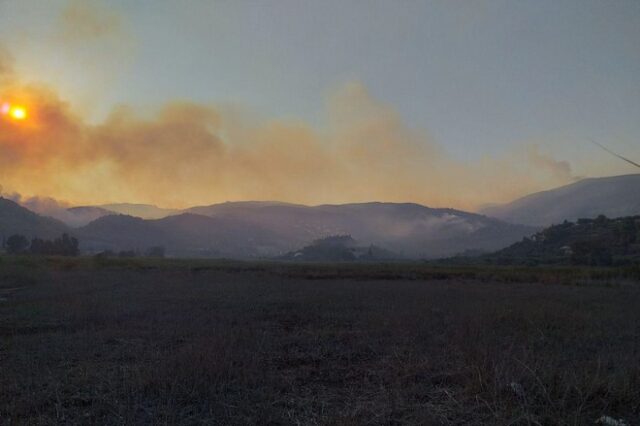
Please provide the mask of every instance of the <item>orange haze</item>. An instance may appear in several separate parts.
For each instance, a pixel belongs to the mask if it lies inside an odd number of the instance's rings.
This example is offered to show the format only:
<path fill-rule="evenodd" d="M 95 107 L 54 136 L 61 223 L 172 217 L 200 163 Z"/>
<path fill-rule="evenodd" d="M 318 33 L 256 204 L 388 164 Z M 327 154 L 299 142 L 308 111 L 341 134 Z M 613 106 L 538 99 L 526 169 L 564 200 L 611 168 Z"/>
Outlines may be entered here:
<path fill-rule="evenodd" d="M 487 158 L 472 164 L 462 163 L 451 158 L 423 132 L 407 128 L 395 111 L 373 99 L 362 85 L 355 83 L 347 86 L 330 97 L 327 109 L 328 124 L 320 131 L 302 122 L 275 120 L 260 121 L 218 107 L 185 102 L 175 102 L 159 107 L 153 114 L 145 115 L 126 107 L 116 108 L 102 124 L 90 124 L 52 88 L 22 82 L 12 74 L 10 64 L 0 56 L 0 101 L 16 102 L 28 109 L 28 118 L 19 122 L 0 116 L 0 182 L 6 191 L 53 197 L 77 204 L 124 201 L 152 203 L 168 207 L 179 207 L 232 200 L 270 199 L 310 204 L 367 201 L 373 200 L 407 202 L 472 209 L 483 203 L 508 200 L 531 191 L 572 181 L 570 166 L 539 153 L 535 147 L 497 159 Z"/>

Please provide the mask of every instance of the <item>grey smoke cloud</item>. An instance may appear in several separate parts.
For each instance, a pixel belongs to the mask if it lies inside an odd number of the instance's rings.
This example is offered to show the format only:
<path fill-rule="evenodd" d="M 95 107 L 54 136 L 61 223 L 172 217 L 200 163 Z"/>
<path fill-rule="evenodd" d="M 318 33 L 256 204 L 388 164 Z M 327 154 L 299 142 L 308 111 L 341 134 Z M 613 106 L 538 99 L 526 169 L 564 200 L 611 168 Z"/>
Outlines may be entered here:
<path fill-rule="evenodd" d="M 466 163 L 454 159 L 424 131 L 407 127 L 394 109 L 374 99 L 362 84 L 352 83 L 334 92 L 327 107 L 328 125 L 321 131 L 303 122 L 287 120 L 260 120 L 213 105 L 204 105 L 191 102 L 172 102 L 159 107 L 153 114 L 142 114 L 128 107 L 117 108 L 100 124 L 91 124 L 53 89 L 44 86 L 26 83 L 12 75 L 0 83 L 0 97 L 19 100 L 29 108 L 30 118 L 21 124 L 0 119 L 0 180 L 7 190 L 31 196 L 43 195 L 81 205 L 117 202 L 142 202 L 168 207 L 181 207 L 233 200 L 278 200 L 310 204 L 370 201 L 411 201 L 429 205 L 472 209 L 488 201 L 506 201 L 530 192 L 566 183 L 572 179 L 570 166 L 534 151 L 524 156 L 517 153 Z M 11 75 L 11 64 L 4 61 L 5 75 Z"/>
<path fill-rule="evenodd" d="M 549 155 L 541 153 L 537 145 L 532 145 L 529 149 L 529 162 L 535 167 L 547 172 L 560 181 L 570 181 L 580 179 L 580 178 L 574 175 L 572 169 L 571 164 L 567 161 L 560 161 L 555 159 Z"/>
<path fill-rule="evenodd" d="M 96 0 L 68 0 L 59 17 L 57 31 L 60 38 L 66 42 L 70 43 L 81 42 L 81 43 L 92 42 L 98 39 L 112 37 L 119 38 L 124 36 L 124 27 L 122 17 L 111 9 L 106 7 L 103 3 Z"/>

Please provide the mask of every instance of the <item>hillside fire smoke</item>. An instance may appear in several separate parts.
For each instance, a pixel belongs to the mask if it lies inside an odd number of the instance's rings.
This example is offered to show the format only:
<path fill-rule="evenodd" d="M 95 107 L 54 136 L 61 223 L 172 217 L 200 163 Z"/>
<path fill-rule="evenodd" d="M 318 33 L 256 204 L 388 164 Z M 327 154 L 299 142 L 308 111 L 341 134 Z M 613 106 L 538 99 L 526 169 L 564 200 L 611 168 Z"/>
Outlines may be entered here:
<path fill-rule="evenodd" d="M 173 101 L 147 116 L 125 107 L 114 110 L 100 125 L 90 124 L 54 91 L 47 87 L 25 83 L 16 78 L 6 60 L 0 64 L 0 99 L 16 99 L 29 108 L 29 120 L 0 120 L 0 180 L 8 191 L 31 196 L 44 195 L 77 204 L 123 201 L 147 202 L 173 207 L 233 200 L 274 199 L 311 204 L 377 200 L 392 201 L 413 201 L 435 206 L 471 208 L 488 201 L 504 201 L 532 190 L 565 183 L 571 175 L 568 163 L 561 163 L 559 171 L 545 172 L 544 168 L 557 167 L 554 161 L 537 152 L 467 164 L 452 159 L 424 133 L 407 128 L 392 109 L 374 100 L 361 84 L 348 85 L 332 97 L 328 107 L 329 126 L 321 132 L 304 123 L 276 120 L 259 122 L 218 107 Z"/>

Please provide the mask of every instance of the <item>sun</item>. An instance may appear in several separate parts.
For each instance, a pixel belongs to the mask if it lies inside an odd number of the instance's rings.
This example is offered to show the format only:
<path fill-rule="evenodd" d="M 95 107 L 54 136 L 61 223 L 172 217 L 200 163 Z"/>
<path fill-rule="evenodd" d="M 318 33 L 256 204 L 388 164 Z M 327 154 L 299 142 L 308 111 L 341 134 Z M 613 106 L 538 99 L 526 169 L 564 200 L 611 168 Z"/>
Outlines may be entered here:
<path fill-rule="evenodd" d="M 0 105 L 0 114 L 7 116 L 14 120 L 20 121 L 25 120 L 28 116 L 27 110 L 25 107 L 17 105 L 12 105 L 6 102 Z"/>
<path fill-rule="evenodd" d="M 25 108 L 21 107 L 14 107 L 10 110 L 10 114 L 13 119 L 18 120 L 23 120 L 27 118 L 27 112 Z"/>

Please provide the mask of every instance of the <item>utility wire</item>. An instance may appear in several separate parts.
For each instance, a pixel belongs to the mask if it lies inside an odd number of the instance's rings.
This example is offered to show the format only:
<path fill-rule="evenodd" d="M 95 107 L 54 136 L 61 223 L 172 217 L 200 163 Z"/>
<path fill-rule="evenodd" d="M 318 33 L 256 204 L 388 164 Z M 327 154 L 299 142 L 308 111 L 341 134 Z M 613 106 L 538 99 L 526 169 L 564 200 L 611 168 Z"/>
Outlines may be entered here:
<path fill-rule="evenodd" d="M 587 139 L 591 142 L 602 149 L 614 156 L 622 160 L 639 168 L 640 168 L 640 164 L 637 163 L 614 152 L 609 149 L 608 148 L 592 139 Z"/>

